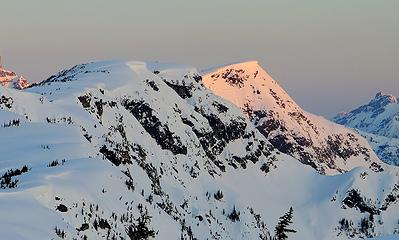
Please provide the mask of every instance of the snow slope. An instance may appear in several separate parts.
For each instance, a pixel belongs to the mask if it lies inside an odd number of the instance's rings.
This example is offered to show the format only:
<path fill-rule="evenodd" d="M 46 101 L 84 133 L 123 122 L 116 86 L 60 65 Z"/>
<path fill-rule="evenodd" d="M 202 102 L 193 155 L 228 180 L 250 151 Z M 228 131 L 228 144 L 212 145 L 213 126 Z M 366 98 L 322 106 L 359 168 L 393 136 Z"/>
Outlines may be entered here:
<path fill-rule="evenodd" d="M 392 95 L 380 92 L 367 104 L 359 107 L 348 113 L 341 113 L 334 117 L 334 121 L 345 126 L 359 130 L 359 133 L 363 135 L 367 139 L 374 150 L 381 159 L 388 164 L 399 165 L 399 104 L 397 98 Z"/>
<path fill-rule="evenodd" d="M 205 71 L 203 81 L 205 86 L 218 95 L 240 107 L 252 121 L 256 127 L 277 149 L 298 159 L 303 163 L 310 165 L 323 174 L 335 174 L 353 169 L 358 166 L 362 166 L 379 169 L 383 165 L 371 149 L 366 140 L 351 130 L 333 123 L 323 118 L 304 111 L 278 84 L 266 71 L 262 69 L 256 61 L 247 62 L 234 64 Z"/>
<path fill-rule="evenodd" d="M 280 218 L 293 208 L 292 223 L 287 226 L 297 232 L 288 234 L 290 239 L 341 239 L 382 236 L 399 233 L 399 170 L 389 165 L 380 173 L 367 168 L 356 168 L 346 173 L 333 176 L 320 175 L 314 169 L 279 151 L 252 125 L 239 108 L 215 95 L 202 85 L 200 76 L 194 68 L 180 65 L 138 62 L 111 61 L 78 65 L 55 75 L 22 91 L 0 87 L 0 142 L 0 180 L 0 235 L 6 239 L 199 239 L 272 239 Z"/>

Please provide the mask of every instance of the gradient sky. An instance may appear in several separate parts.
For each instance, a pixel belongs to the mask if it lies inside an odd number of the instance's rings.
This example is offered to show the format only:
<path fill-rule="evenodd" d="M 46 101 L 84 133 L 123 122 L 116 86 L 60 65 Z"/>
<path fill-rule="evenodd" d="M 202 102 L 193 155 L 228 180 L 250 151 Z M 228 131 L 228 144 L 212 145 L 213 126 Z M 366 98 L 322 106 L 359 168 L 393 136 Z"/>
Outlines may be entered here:
<path fill-rule="evenodd" d="M 96 60 L 115 59 L 138 60 L 156 60 L 189 64 L 201 68 L 244 60 L 258 60 L 262 65 L 288 92 L 306 110 L 329 117 L 340 111 L 347 110 L 366 102 L 379 90 L 399 96 L 399 0 L 336 0 L 332 1 L 310 0 L 247 0 L 203 0 L 199 1 L 179 0 L 158 1 L 106 0 L 14 0 L 2 1 L 0 15 L 0 52 L 7 67 L 24 75 L 33 81 L 39 81 L 58 71 L 76 64 Z"/>

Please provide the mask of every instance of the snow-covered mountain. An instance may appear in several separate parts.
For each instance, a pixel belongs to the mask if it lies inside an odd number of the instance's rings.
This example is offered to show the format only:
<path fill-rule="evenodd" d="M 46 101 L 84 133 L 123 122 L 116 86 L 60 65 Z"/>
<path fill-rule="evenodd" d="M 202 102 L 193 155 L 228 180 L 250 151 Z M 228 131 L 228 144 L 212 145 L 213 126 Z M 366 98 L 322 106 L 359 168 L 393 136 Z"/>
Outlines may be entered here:
<path fill-rule="evenodd" d="M 334 117 L 334 121 L 345 126 L 359 130 L 359 133 L 369 140 L 369 142 L 379 157 L 384 161 L 390 164 L 399 165 L 399 104 L 397 98 L 392 95 L 380 92 L 367 104 L 359 107 L 348 113 L 341 113 Z"/>
<path fill-rule="evenodd" d="M 342 239 L 380 236 L 399 233 L 399 169 L 386 165 L 382 171 L 371 170 L 367 165 L 333 176 L 320 175 L 314 169 L 279 151 L 254 126 L 238 107 L 216 96 L 203 85 L 199 73 L 191 67 L 170 64 L 112 61 L 77 65 L 23 91 L 0 87 L 0 118 L 3 123 L 0 129 L 0 179 L 0 237 L 6 239 L 245 239 L 285 239 L 285 234 L 290 239 Z"/>
<path fill-rule="evenodd" d="M 234 64 L 204 71 L 204 85 L 216 94 L 230 101 L 242 109 L 261 133 L 280 151 L 288 154 L 313 167 L 323 174 L 334 174 L 347 171 L 357 166 L 363 166 L 377 169 L 381 169 L 381 162 L 364 139 L 353 131 L 307 112 L 302 109 L 278 84 L 266 71 L 262 69 L 256 61 Z"/>
<path fill-rule="evenodd" d="M 0 84 L 1 86 L 10 87 L 17 89 L 23 89 L 29 87 L 30 84 L 28 82 L 23 76 L 18 76 L 15 72 L 7 70 L 4 70 L 6 69 L 0 67 Z"/>
<path fill-rule="evenodd" d="M 334 121 L 340 124 L 345 125 L 349 127 L 358 129 L 362 131 L 374 134 L 391 138 L 399 138 L 399 105 L 398 101 L 396 97 L 392 95 L 380 92 L 367 104 L 359 107 L 352 111 L 348 113 L 341 113 L 337 115 L 334 119 Z"/>

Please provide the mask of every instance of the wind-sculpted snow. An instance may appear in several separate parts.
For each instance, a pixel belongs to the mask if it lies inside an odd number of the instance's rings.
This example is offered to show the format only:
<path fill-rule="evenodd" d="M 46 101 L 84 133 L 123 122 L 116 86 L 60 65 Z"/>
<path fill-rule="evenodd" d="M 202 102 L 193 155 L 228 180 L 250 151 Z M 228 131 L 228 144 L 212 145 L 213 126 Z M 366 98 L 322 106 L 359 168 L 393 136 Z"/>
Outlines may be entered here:
<path fill-rule="evenodd" d="M 260 132 L 280 151 L 295 157 L 303 163 L 311 166 L 323 174 L 334 174 L 347 171 L 358 166 L 369 167 L 377 171 L 383 167 L 380 161 L 375 155 L 365 140 L 354 132 L 330 122 L 321 117 L 313 115 L 302 110 L 286 92 L 255 62 L 245 62 L 205 71 L 204 84 L 217 95 L 222 97 L 240 107 Z"/>
<path fill-rule="evenodd" d="M 286 228 L 295 230 L 287 233 L 290 239 L 343 239 L 398 233 L 399 196 L 398 187 L 399 177 L 396 168 L 389 168 L 377 173 L 366 168 L 356 169 L 342 175 L 324 176 L 274 148 L 237 107 L 213 94 L 203 86 L 198 72 L 190 67 L 169 64 L 113 61 L 77 65 L 23 91 L 17 91 L 0 87 L 0 135 L 2 156 L 0 160 L 0 235 L 6 239 L 267 239 L 282 235 Z M 364 227 L 366 218 L 368 228 Z"/>
<path fill-rule="evenodd" d="M 358 129 L 363 136 L 367 139 L 374 150 L 381 159 L 388 164 L 399 165 L 399 105 L 397 99 L 393 95 L 385 94 L 380 92 L 367 104 L 359 107 L 348 113 L 339 113 L 333 120 L 338 123 L 353 128 Z"/>

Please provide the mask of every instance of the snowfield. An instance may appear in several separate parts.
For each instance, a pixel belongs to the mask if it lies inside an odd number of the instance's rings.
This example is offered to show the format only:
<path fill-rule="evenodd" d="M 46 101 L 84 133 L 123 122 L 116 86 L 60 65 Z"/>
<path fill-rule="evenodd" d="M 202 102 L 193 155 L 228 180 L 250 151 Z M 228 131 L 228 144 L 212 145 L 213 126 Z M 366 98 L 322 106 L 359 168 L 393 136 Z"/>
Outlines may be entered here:
<path fill-rule="evenodd" d="M 353 239 L 377 237 L 399 233 L 399 172 L 397 167 L 384 164 L 376 157 L 365 140 L 350 130 L 310 115 L 305 115 L 310 119 L 327 125 L 317 126 L 324 131 L 354 134 L 344 149 L 351 154 L 345 159 L 332 154 L 332 164 L 325 164 L 320 159 L 311 157 L 306 164 L 296 159 L 298 151 L 285 149 L 288 154 L 282 152 L 240 108 L 218 96 L 204 86 L 201 75 L 193 67 L 153 62 L 136 62 L 109 61 L 77 65 L 21 91 L 0 86 L 0 183 L 0 236 L 5 239 L 269 239 L 282 239 L 285 234 L 291 239 Z M 293 129 L 279 133 L 289 139 L 298 134 L 312 134 L 294 124 L 286 126 Z M 284 101 L 290 100 L 293 107 L 300 111 L 287 94 Z"/>

